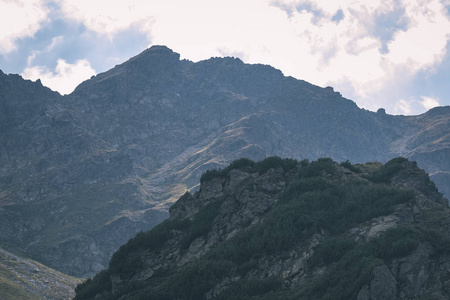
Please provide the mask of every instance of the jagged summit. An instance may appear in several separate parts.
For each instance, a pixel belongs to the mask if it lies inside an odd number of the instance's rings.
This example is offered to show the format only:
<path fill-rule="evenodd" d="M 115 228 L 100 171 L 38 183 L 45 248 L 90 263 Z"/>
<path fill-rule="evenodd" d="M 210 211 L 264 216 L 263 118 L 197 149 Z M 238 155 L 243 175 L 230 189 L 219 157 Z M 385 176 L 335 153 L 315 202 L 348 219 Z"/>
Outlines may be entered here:
<path fill-rule="evenodd" d="M 76 95 L 82 93 L 83 90 L 91 91 L 92 87 L 95 87 L 99 84 L 105 84 L 105 81 L 112 88 L 116 88 L 115 85 L 122 89 L 127 88 L 137 88 L 134 84 L 128 87 L 120 85 L 122 81 L 128 81 L 132 83 L 135 81 L 139 81 L 148 82 L 151 78 L 161 76 L 161 81 L 165 77 L 169 77 L 169 75 L 163 76 L 175 68 L 180 61 L 180 55 L 174 52 L 166 46 L 152 46 L 138 55 L 131 58 L 125 62 L 116 66 L 110 70 L 96 75 L 80 84 L 72 93 Z"/>
<path fill-rule="evenodd" d="M 145 50 L 137 56 L 133 57 L 124 63 L 144 63 L 148 64 L 152 62 L 157 62 L 158 60 L 163 61 L 172 62 L 170 63 L 176 62 L 180 60 L 180 54 L 176 53 L 171 49 L 165 46 L 155 45 Z"/>
<path fill-rule="evenodd" d="M 142 55 L 146 53 L 151 53 L 166 54 L 170 54 L 174 53 L 174 51 L 166 46 L 164 45 L 152 45 L 152 46 L 141 53 L 140 55 Z M 177 52 L 176 55 L 179 55 Z"/>

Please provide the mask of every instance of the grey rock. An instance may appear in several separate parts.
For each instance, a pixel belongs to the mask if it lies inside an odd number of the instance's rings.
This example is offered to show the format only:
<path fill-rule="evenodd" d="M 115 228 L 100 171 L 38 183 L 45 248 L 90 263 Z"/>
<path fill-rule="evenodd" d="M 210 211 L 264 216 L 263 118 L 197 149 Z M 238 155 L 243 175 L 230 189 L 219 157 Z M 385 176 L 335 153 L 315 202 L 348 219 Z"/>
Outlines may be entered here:
<path fill-rule="evenodd" d="M 426 283 L 430 277 L 431 271 L 431 261 L 430 257 L 433 253 L 433 249 L 430 245 L 424 244 L 420 244 L 418 248 L 411 254 L 403 258 L 399 259 L 393 261 L 391 269 L 401 289 L 406 297 L 418 297 L 421 293 Z"/>
<path fill-rule="evenodd" d="M 357 299 L 358 300 L 371 300 L 370 294 L 369 287 L 368 285 L 364 285 L 363 287 L 358 294 Z"/>
<path fill-rule="evenodd" d="M 387 267 L 387 266 L 383 265 L 374 268 L 373 270 L 374 278 L 370 284 L 370 300 L 394 300 L 398 298 L 396 298 L 397 292 L 396 287 L 396 283 L 395 279 Z"/>

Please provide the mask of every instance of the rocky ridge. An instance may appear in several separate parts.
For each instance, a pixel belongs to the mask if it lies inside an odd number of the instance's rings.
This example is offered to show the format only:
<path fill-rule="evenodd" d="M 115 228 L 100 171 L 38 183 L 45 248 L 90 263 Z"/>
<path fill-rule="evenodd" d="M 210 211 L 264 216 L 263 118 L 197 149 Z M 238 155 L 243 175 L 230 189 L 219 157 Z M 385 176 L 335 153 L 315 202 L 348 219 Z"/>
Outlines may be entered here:
<path fill-rule="evenodd" d="M 447 299 L 450 294 L 450 226 L 450 211 L 447 202 L 422 170 L 414 163 L 402 158 L 393 159 L 384 165 L 372 163 L 353 165 L 346 163 L 338 164 L 329 159 L 297 162 L 272 157 L 257 163 L 246 160 L 238 160 L 222 171 L 204 173 L 199 191 L 193 194 L 186 193 L 170 209 L 170 218 L 149 232 L 140 234 L 121 247 L 113 256 L 108 269 L 77 288 L 77 299 L 330 299 Z"/>
<path fill-rule="evenodd" d="M 287 76 L 270 66 L 245 64 L 236 58 L 214 58 L 196 63 L 180 59 L 180 55 L 163 46 L 154 46 L 126 62 L 79 85 L 72 94 L 63 97 L 36 82 L 24 81 L 20 76 L 0 74 L 0 230 L 0 245 L 9 251 L 32 258 L 68 274 L 89 277 L 106 267 L 113 251 L 141 230 L 147 230 L 167 218 L 170 205 L 187 191 L 198 189 L 198 179 L 205 170 L 222 167 L 241 156 L 257 160 L 273 155 L 303 159 L 330 157 L 336 160 L 357 162 L 376 161 L 384 162 L 399 155 L 413 159 L 429 173 L 442 192 L 449 196 L 450 167 L 448 161 L 450 114 L 448 107 L 436 108 L 420 116 L 394 116 L 362 110 L 329 87 L 321 88 Z"/>

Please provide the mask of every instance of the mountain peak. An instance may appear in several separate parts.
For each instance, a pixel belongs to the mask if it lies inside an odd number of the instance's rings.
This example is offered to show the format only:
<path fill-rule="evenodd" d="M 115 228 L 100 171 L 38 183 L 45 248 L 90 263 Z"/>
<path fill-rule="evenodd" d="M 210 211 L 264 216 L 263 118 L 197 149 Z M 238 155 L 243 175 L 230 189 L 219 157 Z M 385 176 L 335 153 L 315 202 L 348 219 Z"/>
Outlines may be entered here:
<path fill-rule="evenodd" d="M 173 53 L 173 50 L 164 45 L 152 45 L 151 47 L 147 49 L 148 51 L 157 52 L 162 52 Z"/>
<path fill-rule="evenodd" d="M 178 61 L 180 58 L 180 54 L 175 52 L 166 46 L 162 45 L 153 45 L 138 55 L 130 59 L 129 62 L 135 60 L 135 59 L 139 59 L 151 57 L 168 58 L 172 60 Z"/>

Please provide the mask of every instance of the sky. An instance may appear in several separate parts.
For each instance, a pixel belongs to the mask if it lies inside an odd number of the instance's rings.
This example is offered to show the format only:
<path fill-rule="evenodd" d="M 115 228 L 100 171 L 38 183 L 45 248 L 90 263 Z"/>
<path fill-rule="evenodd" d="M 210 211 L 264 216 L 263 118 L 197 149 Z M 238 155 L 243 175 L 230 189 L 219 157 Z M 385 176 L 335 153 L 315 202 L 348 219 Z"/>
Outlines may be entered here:
<path fill-rule="evenodd" d="M 186 59 L 196 62 L 213 57 L 237 56 L 246 63 L 268 64 L 282 71 L 285 76 L 291 76 L 323 87 L 331 86 L 345 97 L 354 101 L 359 107 L 373 111 L 384 107 L 389 114 L 418 115 L 436 106 L 450 105 L 450 0 L 227 0 L 0 0 L 0 69 L 5 73 L 20 74 L 24 79 L 40 80 L 44 85 L 62 94 L 70 94 L 78 84 L 96 74 L 106 71 L 140 53 L 152 45 L 166 45 Z"/>

